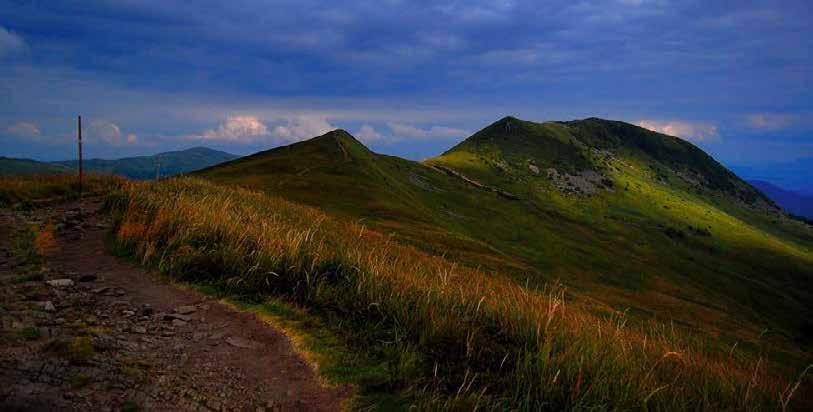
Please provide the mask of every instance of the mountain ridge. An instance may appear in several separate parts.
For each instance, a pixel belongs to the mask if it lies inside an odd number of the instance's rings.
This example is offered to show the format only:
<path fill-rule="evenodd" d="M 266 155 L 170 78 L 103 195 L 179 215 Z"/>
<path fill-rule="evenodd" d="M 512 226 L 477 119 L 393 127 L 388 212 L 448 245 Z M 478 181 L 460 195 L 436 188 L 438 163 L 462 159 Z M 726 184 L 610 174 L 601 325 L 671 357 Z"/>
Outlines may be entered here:
<path fill-rule="evenodd" d="M 630 155 L 639 156 L 643 154 L 653 158 L 658 164 L 649 165 L 663 177 L 670 170 L 681 179 L 698 186 L 706 186 L 710 189 L 723 191 L 750 203 L 759 200 L 769 207 L 777 207 L 772 201 L 699 148 L 684 139 L 659 133 L 628 123 L 591 117 L 583 120 L 563 121 L 551 121 L 540 123 L 524 121 L 512 116 L 505 116 L 443 153 L 439 158 L 468 151 L 480 157 L 492 150 L 506 157 L 507 162 L 521 163 L 526 160 L 521 157 L 537 156 L 535 167 L 543 166 L 556 168 L 557 172 L 563 170 L 571 174 L 590 168 L 602 168 L 596 158 L 597 153 L 607 155 L 606 151 L 623 151 Z"/>
<path fill-rule="evenodd" d="M 813 234 L 807 226 L 788 217 L 762 194 L 690 143 L 625 123 L 594 119 L 566 122 L 533 123 L 507 115 L 437 157 L 418 162 L 372 152 L 346 131 L 338 130 L 199 171 L 193 174 L 219 184 L 250 188 L 360 221 L 400 242 L 464 264 L 507 275 L 523 283 L 565 282 L 580 301 L 619 309 L 630 308 L 641 316 L 661 316 L 718 333 L 737 329 L 736 339 L 753 338 L 768 324 L 788 339 L 806 335 L 803 324 L 813 292 L 808 286 L 813 267 Z"/>

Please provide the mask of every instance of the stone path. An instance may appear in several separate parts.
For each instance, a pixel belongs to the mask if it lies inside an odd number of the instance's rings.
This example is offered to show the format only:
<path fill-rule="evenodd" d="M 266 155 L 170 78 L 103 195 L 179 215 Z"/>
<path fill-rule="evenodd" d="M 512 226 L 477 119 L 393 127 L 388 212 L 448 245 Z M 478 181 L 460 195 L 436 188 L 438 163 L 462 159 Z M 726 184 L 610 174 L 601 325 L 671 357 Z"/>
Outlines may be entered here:
<path fill-rule="evenodd" d="M 335 411 L 349 395 L 349 387 L 323 387 L 311 367 L 295 352 L 286 336 L 250 314 L 237 312 L 203 295 L 167 284 L 136 266 L 111 256 L 105 245 L 106 221 L 96 212 L 98 200 L 29 212 L 0 211 L 0 406 L 0 410 L 228 410 Z M 45 257 L 30 256 L 32 227 L 40 234 L 33 243 Z"/>

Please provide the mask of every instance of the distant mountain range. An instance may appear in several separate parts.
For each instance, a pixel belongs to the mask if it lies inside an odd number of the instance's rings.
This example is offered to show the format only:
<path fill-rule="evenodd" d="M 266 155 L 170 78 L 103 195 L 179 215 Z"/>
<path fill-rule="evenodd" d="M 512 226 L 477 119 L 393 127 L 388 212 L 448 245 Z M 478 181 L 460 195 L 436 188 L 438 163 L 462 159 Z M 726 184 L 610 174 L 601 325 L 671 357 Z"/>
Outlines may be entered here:
<path fill-rule="evenodd" d="M 61 164 L 36 161 L 37 160 L 0 157 L 0 176 L 19 175 L 42 174 L 48 175 L 53 174 L 69 173 L 73 170 Z"/>
<path fill-rule="evenodd" d="M 113 160 L 101 159 L 88 159 L 84 161 L 84 170 L 89 173 L 112 174 L 135 179 L 148 179 L 155 178 L 158 172 L 158 165 L 160 161 L 160 176 L 169 176 L 187 173 L 238 158 L 239 156 L 203 147 L 195 147 L 186 150 L 165 152 L 150 156 L 131 157 Z M 74 160 L 51 162 L 43 162 L 27 159 L 19 159 L 0 157 L 0 175 L 39 174 L 49 174 L 72 173 L 78 169 L 78 161 Z"/>
<path fill-rule="evenodd" d="M 760 190 L 782 207 L 786 211 L 795 215 L 804 217 L 808 219 L 813 219 L 813 195 L 807 195 L 784 189 L 766 181 L 756 180 L 750 180 L 749 183 Z"/>
<path fill-rule="evenodd" d="M 774 185 L 780 187 L 784 190 L 794 192 L 806 196 L 813 197 L 813 157 L 806 157 L 783 163 L 767 163 L 755 165 L 734 165 L 730 168 L 743 178 L 749 181 L 758 181 L 769 182 Z"/>
<path fill-rule="evenodd" d="M 768 163 L 756 165 L 732 165 L 732 170 L 767 195 L 789 213 L 809 219 L 813 219 L 813 157 L 806 157 L 783 163 Z"/>

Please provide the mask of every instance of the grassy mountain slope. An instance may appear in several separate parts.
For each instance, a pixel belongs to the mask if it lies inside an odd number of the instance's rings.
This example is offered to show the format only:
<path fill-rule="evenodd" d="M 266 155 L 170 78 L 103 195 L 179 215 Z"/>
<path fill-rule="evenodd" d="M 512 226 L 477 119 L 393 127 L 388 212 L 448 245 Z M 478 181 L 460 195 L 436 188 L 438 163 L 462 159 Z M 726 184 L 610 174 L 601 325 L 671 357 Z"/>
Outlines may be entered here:
<path fill-rule="evenodd" d="M 307 203 L 317 203 L 325 199 L 338 200 L 324 205 L 329 208 L 351 212 L 357 202 L 369 202 L 387 196 L 386 175 L 376 163 L 374 154 L 344 131 L 335 131 L 303 143 L 297 143 L 248 156 L 211 168 L 203 169 L 199 173 L 205 174 L 215 174 L 224 181 L 238 183 L 249 186 L 258 186 L 285 193 L 295 200 Z M 359 183 L 372 183 L 363 187 Z"/>
<path fill-rule="evenodd" d="M 359 219 L 418 247 L 438 254 L 449 253 L 462 260 L 494 269 L 512 268 L 516 270 L 534 270 L 515 258 L 503 254 L 478 237 L 468 235 L 464 229 L 468 222 L 488 218 L 501 207 L 503 202 L 466 185 L 461 185 L 458 180 L 426 165 L 392 156 L 375 154 L 345 131 L 337 130 L 309 140 L 262 152 L 199 171 L 193 174 L 218 182 L 260 190 L 298 202 L 315 206 L 337 215 Z M 476 206 L 465 216 L 452 211 L 454 203 Z"/>
<path fill-rule="evenodd" d="M 752 346 L 760 339 L 773 339 L 796 358 L 810 356 L 800 353 L 797 345 L 809 345 L 813 234 L 808 226 L 783 216 L 772 202 L 688 142 L 623 123 L 596 119 L 538 124 L 505 117 L 435 159 L 420 163 L 372 153 L 346 133 L 338 131 L 307 141 L 261 153 L 201 171 L 198 175 L 214 181 L 258 189 L 337 214 L 357 218 L 396 239 L 473 267 L 499 272 L 530 286 L 561 280 L 578 301 L 599 311 L 629 309 L 633 319 L 671 319 L 683 327 L 720 337 L 714 344 Z"/>
<path fill-rule="evenodd" d="M 592 296 L 614 305 L 671 317 L 703 330 L 714 324 L 717 331 L 749 329 L 752 337 L 766 326 L 787 338 L 807 340 L 806 324 L 813 260 L 810 228 L 783 217 L 772 202 L 690 143 L 624 123 L 593 119 L 571 122 L 531 123 L 508 117 L 493 124 L 429 163 L 445 165 L 485 184 L 500 187 L 522 198 L 527 207 L 558 218 L 540 220 L 526 240 L 535 252 L 522 254 L 536 266 L 552 265 L 551 269 Z M 565 246 L 548 253 L 551 243 Z M 571 229 L 561 222 L 575 223 Z"/>
<path fill-rule="evenodd" d="M 316 318 L 306 324 L 296 319 L 294 329 L 305 328 L 306 337 L 296 339 L 312 349 L 331 347 L 328 358 L 319 356 L 320 370 L 330 382 L 353 382 L 357 390 L 352 410 L 774 410 L 810 410 L 810 388 L 804 365 L 779 365 L 741 347 L 716 347 L 663 321 L 634 325 L 622 314 L 596 316 L 563 299 L 563 291 L 555 286 L 538 290 L 401 245 L 365 226 L 278 197 L 186 177 L 155 182 L 130 182 L 110 194 L 105 207 L 113 215 L 117 249 L 175 279 L 203 286 L 212 293 L 223 293 L 254 302 L 267 302 L 264 310 L 288 318 L 301 319 L 300 313 Z M 280 307 L 278 297 L 305 310 L 293 310 Z"/>
<path fill-rule="evenodd" d="M 89 159 L 84 161 L 85 170 L 92 173 L 111 174 L 137 179 L 150 179 L 156 177 L 156 165 L 160 160 L 160 170 L 161 176 L 171 176 L 186 173 L 234 159 L 238 156 L 224 152 L 202 147 L 196 147 L 185 150 L 166 152 L 150 156 L 142 156 L 125 158 L 113 160 L 101 159 Z M 78 168 L 78 161 L 72 160 L 52 163 L 74 169 Z"/>

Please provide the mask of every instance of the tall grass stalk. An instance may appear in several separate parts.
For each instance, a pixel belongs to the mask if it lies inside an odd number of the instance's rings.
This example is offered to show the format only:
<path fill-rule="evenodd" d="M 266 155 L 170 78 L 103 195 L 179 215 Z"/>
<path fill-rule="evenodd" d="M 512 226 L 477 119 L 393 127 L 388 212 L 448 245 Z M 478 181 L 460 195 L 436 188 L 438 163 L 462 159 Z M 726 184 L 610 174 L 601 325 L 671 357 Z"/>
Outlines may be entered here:
<path fill-rule="evenodd" d="M 78 177 L 70 174 L 53 175 L 0 176 L 0 207 L 29 208 L 78 197 L 79 193 Z M 118 185 L 124 180 L 120 177 L 90 174 L 84 176 L 84 190 L 86 195 L 102 192 L 107 192 L 112 188 Z"/>
<path fill-rule="evenodd" d="M 345 318 L 375 327 L 387 324 L 399 331 L 393 341 L 407 342 L 432 361 L 413 384 L 426 389 L 423 407 L 437 409 L 471 408 L 543 410 L 580 409 L 641 410 L 768 410 L 810 406 L 809 396 L 804 397 L 784 371 L 761 359 L 708 350 L 702 339 L 680 333 L 670 326 L 654 322 L 643 327 L 626 325 L 624 314 L 600 318 L 572 304 L 565 306 L 563 287 L 553 286 L 536 290 L 519 285 L 501 276 L 484 274 L 398 243 L 359 224 L 329 217 L 318 210 L 248 190 L 220 187 L 199 179 L 184 178 L 155 183 L 127 183 L 109 197 L 106 205 L 114 217 L 119 245 L 165 273 L 190 281 L 215 282 L 237 290 L 285 296 L 306 307 L 329 308 Z"/>

